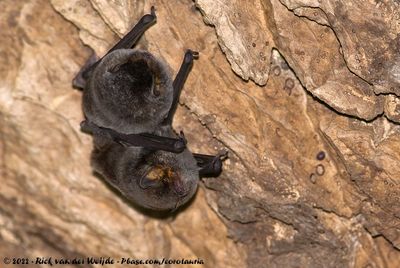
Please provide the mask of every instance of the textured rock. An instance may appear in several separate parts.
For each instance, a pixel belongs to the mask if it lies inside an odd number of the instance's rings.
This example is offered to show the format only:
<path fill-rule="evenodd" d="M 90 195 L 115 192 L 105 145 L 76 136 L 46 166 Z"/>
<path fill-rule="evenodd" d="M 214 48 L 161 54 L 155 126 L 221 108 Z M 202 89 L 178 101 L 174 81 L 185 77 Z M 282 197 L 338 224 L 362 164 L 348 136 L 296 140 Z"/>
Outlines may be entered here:
<path fill-rule="evenodd" d="M 276 21 L 276 36 L 279 49 L 298 76 L 303 85 L 316 97 L 341 113 L 352 115 L 362 119 L 371 120 L 383 112 L 384 97 L 375 95 L 373 87 L 365 81 L 354 74 L 349 70 L 343 57 L 339 52 L 341 47 L 334 32 L 329 27 L 323 26 L 303 18 L 301 19 L 281 5 L 279 1 L 272 0 L 273 15 Z"/>
<path fill-rule="evenodd" d="M 350 70 L 373 85 L 376 93 L 393 93 L 400 96 L 400 3 L 397 1 L 386 0 L 380 1 L 373 0 L 335 1 L 331 0 L 325 1 L 295 0 L 279 0 L 292 10 L 307 8 L 314 8 L 318 13 L 322 11 L 326 20 L 335 33 L 342 47 L 345 60 Z"/>
<path fill-rule="evenodd" d="M 247 1 L 145 1 L 109 1 L 95 0 L 57 1 L 6 1 L 0 2 L 4 16 L 0 17 L 2 41 L 0 45 L 0 168 L 2 185 L 0 189 L 0 256 L 35 256 L 74 257 L 101 256 L 143 258 L 202 258 L 208 267 L 399 267 L 400 136 L 398 100 L 396 88 L 396 35 L 399 31 L 397 1 L 377 1 L 374 10 L 370 1 L 305 1 L 256 1 L 250 5 Z M 71 88 L 71 80 L 91 53 L 89 46 L 100 56 L 152 6 L 156 5 L 158 19 L 141 40 L 139 46 L 164 59 L 176 74 L 186 47 L 201 52 L 183 91 L 174 124 L 176 130 L 184 130 L 192 150 L 210 153 L 226 148 L 230 151 L 221 178 L 205 179 L 195 199 L 188 207 L 173 217 L 162 218 L 142 213 L 92 173 L 90 166 L 91 137 L 79 132 L 79 123 L 82 119 L 81 93 Z M 382 39 L 365 22 L 373 19 L 382 34 Z M 384 65 L 374 64 L 376 59 L 384 61 Z"/>
<path fill-rule="evenodd" d="M 90 53 L 79 41 L 77 30 L 54 11 L 48 1 L 17 2 L 3 0 L 1 8 L 7 16 L 1 18 L 3 41 L 0 48 L 3 53 L 1 68 L 0 118 L 1 148 L 0 227 L 0 244 L 8 249 L 1 252 L 1 257 L 25 257 L 48 256 L 70 258 L 107 256 L 144 259 L 151 258 L 203 258 L 206 267 L 214 267 L 221 262 L 233 267 L 242 267 L 246 256 L 232 240 L 226 240 L 227 230 L 218 217 L 205 202 L 204 190 L 200 190 L 193 205 L 173 219 L 151 218 L 134 209 L 129 203 L 113 191 L 100 179 L 92 175 L 89 159 L 91 148 L 91 138 L 79 132 L 79 123 L 82 119 L 81 104 L 81 93 L 71 88 L 71 80 Z M 201 239 L 204 234 L 209 236 L 207 240 Z"/>
<path fill-rule="evenodd" d="M 258 42 L 253 43 L 255 47 L 242 45 L 253 39 L 265 41 L 267 45 L 261 53 L 269 57 L 271 48 L 276 47 L 283 55 L 300 80 L 303 86 L 317 98 L 339 112 L 367 120 L 372 120 L 383 113 L 397 123 L 400 110 L 384 110 L 385 99 L 390 97 L 379 93 L 389 93 L 399 96 L 399 36 L 399 4 L 395 1 L 342 1 L 280 0 L 262 1 L 250 4 L 246 1 L 219 1 L 197 0 L 196 3 L 205 15 L 205 21 L 214 25 L 222 48 L 236 73 L 244 79 L 248 79 L 249 71 L 242 72 L 248 69 L 249 64 L 247 60 L 232 60 L 236 58 L 244 59 L 258 52 Z M 256 66 L 257 70 L 264 71 L 266 67 Z M 230 44 L 237 49 L 225 49 Z M 241 20 L 236 19 L 241 17 L 253 19 Z M 244 49 L 240 53 L 236 47 Z M 262 84 L 259 80 L 253 78 L 257 83 Z"/>
<path fill-rule="evenodd" d="M 197 0 L 196 4 L 204 15 L 205 22 L 215 26 L 220 46 L 231 65 L 233 71 L 246 80 L 251 79 L 258 84 L 263 85 L 267 83 L 270 64 L 271 50 L 273 46 L 271 31 L 266 30 L 266 25 L 263 18 L 264 18 L 262 3 L 258 1 L 254 2 L 256 3 L 243 0 L 225 1 Z"/>

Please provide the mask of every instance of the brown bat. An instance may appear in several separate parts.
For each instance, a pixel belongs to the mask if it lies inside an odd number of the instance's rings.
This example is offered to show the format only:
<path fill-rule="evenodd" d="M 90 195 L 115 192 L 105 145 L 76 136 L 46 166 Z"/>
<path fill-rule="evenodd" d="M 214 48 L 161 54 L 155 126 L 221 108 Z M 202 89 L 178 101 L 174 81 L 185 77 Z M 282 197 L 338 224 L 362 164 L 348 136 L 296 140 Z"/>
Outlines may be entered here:
<path fill-rule="evenodd" d="M 92 154 L 92 165 L 95 171 L 100 174 L 126 197 L 142 207 L 154 210 L 174 210 L 189 201 L 195 194 L 200 177 L 218 176 L 221 172 L 223 154 L 216 155 L 192 154 L 186 147 L 186 140 L 182 134 L 176 135 L 171 126 L 182 88 L 193 64 L 193 60 L 198 57 L 198 53 L 190 50 L 186 51 L 181 67 L 173 81 L 165 64 L 147 51 L 132 48 L 144 32 L 156 22 L 155 8 L 151 7 L 151 14 L 144 15 L 131 31 L 125 36 L 100 59 L 93 55 L 73 80 L 74 87 L 83 90 L 83 108 L 85 119 L 81 125 L 83 131 L 92 134 L 94 139 L 94 148 Z"/>

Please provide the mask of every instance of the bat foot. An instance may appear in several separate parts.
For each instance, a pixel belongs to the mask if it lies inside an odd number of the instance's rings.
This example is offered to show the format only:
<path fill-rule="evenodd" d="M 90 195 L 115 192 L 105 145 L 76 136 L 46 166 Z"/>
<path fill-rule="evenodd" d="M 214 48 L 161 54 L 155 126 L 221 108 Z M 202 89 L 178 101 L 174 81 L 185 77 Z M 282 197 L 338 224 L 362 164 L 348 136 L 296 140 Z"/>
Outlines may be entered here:
<path fill-rule="evenodd" d="M 200 177 L 215 177 L 219 176 L 222 171 L 222 162 L 228 157 L 228 153 L 229 152 L 225 151 L 215 156 L 212 155 L 194 154 L 194 156 L 200 169 L 199 168 L 199 173 Z"/>
<path fill-rule="evenodd" d="M 95 135 L 99 135 L 103 133 L 99 127 L 91 122 L 87 120 L 85 120 L 80 123 L 80 127 L 81 131 L 87 134 Z"/>
<path fill-rule="evenodd" d="M 228 157 L 228 151 L 224 151 L 220 152 L 217 156 L 220 160 L 221 161 L 225 161 Z"/>
<path fill-rule="evenodd" d="M 185 53 L 184 59 L 184 63 L 189 64 L 191 64 L 193 61 L 198 59 L 199 57 L 199 52 L 188 49 L 187 49 Z"/>
<path fill-rule="evenodd" d="M 157 17 L 155 12 L 156 10 L 154 6 L 152 6 L 151 9 L 151 13 L 149 14 L 144 15 L 139 22 L 140 23 L 147 24 L 152 23 L 157 21 Z"/>

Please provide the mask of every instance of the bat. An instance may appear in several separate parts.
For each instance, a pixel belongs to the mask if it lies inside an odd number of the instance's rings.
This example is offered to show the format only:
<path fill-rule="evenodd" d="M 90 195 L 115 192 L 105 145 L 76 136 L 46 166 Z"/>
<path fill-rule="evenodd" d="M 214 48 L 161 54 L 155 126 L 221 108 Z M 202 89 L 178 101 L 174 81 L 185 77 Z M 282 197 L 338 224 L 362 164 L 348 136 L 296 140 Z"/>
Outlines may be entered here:
<path fill-rule="evenodd" d="M 199 56 L 198 52 L 187 50 L 184 55 L 183 62 L 173 81 L 166 64 L 147 51 L 133 48 L 144 32 L 156 22 L 155 8 L 151 7 L 151 14 L 145 14 L 132 29 L 99 60 L 94 54 L 88 60 L 73 80 L 73 87 L 83 90 L 83 110 L 85 119 L 81 124 L 81 130 L 92 135 L 94 147 L 90 158 L 93 169 L 131 201 L 143 208 L 159 211 L 173 211 L 189 201 L 195 195 L 200 177 L 216 177 L 222 172 L 222 162 L 227 153 L 215 155 L 193 154 L 186 148 L 187 142 L 182 131 L 178 136 L 172 129 L 172 120 L 179 101 L 179 96 L 195 59 Z"/>

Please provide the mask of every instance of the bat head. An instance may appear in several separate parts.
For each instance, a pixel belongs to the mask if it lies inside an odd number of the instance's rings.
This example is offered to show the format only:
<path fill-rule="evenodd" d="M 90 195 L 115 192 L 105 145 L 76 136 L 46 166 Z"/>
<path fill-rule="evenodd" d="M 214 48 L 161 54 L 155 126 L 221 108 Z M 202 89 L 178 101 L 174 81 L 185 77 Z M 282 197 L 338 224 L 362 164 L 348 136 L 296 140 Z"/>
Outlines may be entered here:
<path fill-rule="evenodd" d="M 84 112 L 89 119 L 99 125 L 110 128 L 122 130 L 122 132 L 147 132 L 160 124 L 167 115 L 172 103 L 173 93 L 172 81 L 168 69 L 164 63 L 159 60 L 150 53 L 146 51 L 134 49 L 118 49 L 106 55 L 97 65 L 93 71 L 88 82 L 88 85 L 84 92 L 83 101 Z M 97 111 L 93 111 L 90 107 L 96 107 Z"/>
<path fill-rule="evenodd" d="M 124 177 L 124 181 L 120 188 L 126 196 L 140 206 L 148 209 L 161 211 L 174 210 L 186 203 L 193 197 L 197 189 L 199 178 L 199 169 L 193 156 L 187 149 L 178 154 L 162 151 L 156 151 L 145 156 L 142 161 L 135 166 L 127 163 Z"/>

